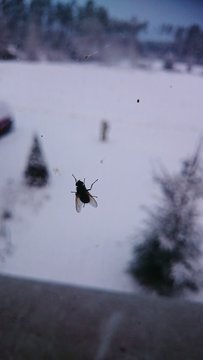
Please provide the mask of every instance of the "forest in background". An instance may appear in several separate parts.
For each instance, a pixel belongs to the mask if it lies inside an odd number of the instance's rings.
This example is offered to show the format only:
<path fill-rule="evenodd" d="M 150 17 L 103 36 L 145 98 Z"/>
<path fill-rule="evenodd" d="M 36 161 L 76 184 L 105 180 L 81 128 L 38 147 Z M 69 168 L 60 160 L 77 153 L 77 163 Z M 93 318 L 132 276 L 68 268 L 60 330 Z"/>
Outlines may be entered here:
<path fill-rule="evenodd" d="M 111 17 L 105 7 L 99 6 L 92 0 L 88 0 L 83 6 L 78 4 L 76 0 L 67 2 L 48 0 L 33 0 L 29 1 L 23 0 L 0 0 L 0 58 L 3 59 L 17 58 L 25 60 L 57 60 L 113 62 L 118 60 L 127 59 L 134 65 L 139 57 L 154 57 L 163 58 L 170 53 L 178 61 L 201 64 L 203 61 L 203 29 L 198 25 L 193 25 L 189 27 L 174 27 L 165 23 L 160 29 L 160 33 L 170 37 L 171 40 L 162 41 L 158 40 L 150 41 L 145 41 L 140 39 L 140 33 L 148 31 L 149 23 L 140 21 L 135 17 L 129 20 L 119 20 Z"/>

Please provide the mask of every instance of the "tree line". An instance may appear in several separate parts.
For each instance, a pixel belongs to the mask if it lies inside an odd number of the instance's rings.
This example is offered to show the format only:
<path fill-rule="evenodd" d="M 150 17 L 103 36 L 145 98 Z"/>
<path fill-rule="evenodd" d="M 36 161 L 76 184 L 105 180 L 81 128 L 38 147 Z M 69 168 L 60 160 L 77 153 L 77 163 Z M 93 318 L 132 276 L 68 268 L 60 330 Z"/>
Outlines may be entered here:
<path fill-rule="evenodd" d="M 197 24 L 193 24 L 189 26 L 185 27 L 181 26 L 175 27 L 169 24 L 163 24 L 160 29 L 160 33 L 171 36 L 170 50 L 171 50 L 178 60 L 183 61 L 194 63 L 203 63 L 203 30 L 201 26 Z"/>
<path fill-rule="evenodd" d="M 61 60 L 68 59 L 76 61 L 116 61 L 114 60 L 125 58 L 133 62 L 137 60 L 137 55 L 146 56 L 154 55 L 163 58 L 169 51 L 173 54 L 177 60 L 184 61 L 188 63 L 203 63 L 203 29 L 198 25 L 194 25 L 186 27 L 175 27 L 169 24 L 163 24 L 160 29 L 160 32 L 170 36 L 171 40 L 169 42 L 165 41 L 160 42 L 156 40 L 148 42 L 140 41 L 139 34 L 148 29 L 148 22 L 141 22 L 135 18 L 128 20 L 119 20 L 111 17 L 108 11 L 105 7 L 97 5 L 93 0 L 87 0 L 84 5 L 78 4 L 76 0 L 69 1 L 55 0 L 0 0 L 0 58 L 3 57 L 5 49 L 12 46 L 17 49 L 18 55 L 26 59 L 35 60 L 42 58 L 49 60 Z"/>
<path fill-rule="evenodd" d="M 193 25 L 187 28 L 182 27 L 178 27 L 175 33 L 175 38 L 174 45 L 176 53 L 179 59 L 185 59 L 185 58 L 196 63 L 202 63 L 203 61 L 203 29 L 198 25 Z"/>
<path fill-rule="evenodd" d="M 146 29 L 147 23 L 138 21 L 135 17 L 129 21 L 119 20 L 112 18 L 105 7 L 96 5 L 93 0 L 89 0 L 83 5 L 79 5 L 76 0 L 68 2 L 48 0 L 0 0 L 0 48 L 4 48 L 9 45 L 13 45 L 29 59 L 37 59 L 41 56 L 46 56 L 46 58 L 54 59 L 58 57 L 81 61 L 93 58 L 99 60 L 114 54 L 114 57 L 124 55 L 128 56 L 137 51 L 137 38 L 140 31 Z"/>

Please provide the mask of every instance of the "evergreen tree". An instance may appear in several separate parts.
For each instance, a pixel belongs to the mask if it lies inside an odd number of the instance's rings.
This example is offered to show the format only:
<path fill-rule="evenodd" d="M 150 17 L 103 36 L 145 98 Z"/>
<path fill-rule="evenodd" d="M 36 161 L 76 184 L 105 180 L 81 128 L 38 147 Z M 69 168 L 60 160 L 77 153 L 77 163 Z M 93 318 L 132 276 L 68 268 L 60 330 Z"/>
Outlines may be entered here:
<path fill-rule="evenodd" d="M 149 216 L 147 226 L 141 235 L 142 243 L 134 248 L 134 258 L 130 265 L 130 272 L 139 283 L 153 290 L 162 295 L 173 295 L 181 292 L 186 289 L 197 291 L 201 283 L 200 272 L 197 265 L 199 257 L 201 253 L 200 246 L 203 239 L 203 231 L 198 223 L 199 207 L 199 200 L 203 198 L 203 185 L 202 170 L 200 162 L 200 146 L 194 155 L 182 163 L 182 167 L 179 174 L 171 176 L 166 172 L 161 173 L 161 175 L 155 177 L 155 181 L 160 187 L 162 194 L 162 199 L 160 203 L 154 211 L 149 211 Z"/>
<path fill-rule="evenodd" d="M 199 25 L 193 25 L 188 29 L 187 34 L 185 39 L 184 48 L 184 55 L 187 57 L 192 57 L 197 61 L 201 58 L 203 57 L 203 32 Z"/>
<path fill-rule="evenodd" d="M 58 19 L 59 24 L 63 27 L 66 27 L 72 23 L 73 19 L 73 15 L 72 8 L 71 4 L 67 4 L 59 2 L 58 2 L 56 6 L 55 14 L 57 19 Z"/>
<path fill-rule="evenodd" d="M 49 175 L 49 173 L 42 153 L 41 146 L 39 140 L 37 136 L 35 136 L 34 139 L 30 154 L 28 160 L 28 161 L 24 175 L 25 177 L 26 184 L 30 186 L 35 186 L 39 187 L 44 186 L 48 183 Z"/>
<path fill-rule="evenodd" d="M 96 15 L 100 23 L 106 27 L 108 26 L 109 20 L 108 12 L 107 11 L 104 7 L 100 6 L 100 8 L 99 6 L 96 12 Z"/>

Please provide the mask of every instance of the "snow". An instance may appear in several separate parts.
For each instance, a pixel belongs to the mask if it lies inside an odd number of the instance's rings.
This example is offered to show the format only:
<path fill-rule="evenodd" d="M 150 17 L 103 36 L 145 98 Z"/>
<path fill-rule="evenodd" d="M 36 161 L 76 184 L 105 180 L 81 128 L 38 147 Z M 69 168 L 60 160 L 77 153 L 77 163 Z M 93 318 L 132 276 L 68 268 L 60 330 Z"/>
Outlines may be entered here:
<path fill-rule="evenodd" d="M 203 77 L 200 70 L 190 74 L 166 72 L 159 69 L 146 71 L 124 67 L 107 67 L 91 64 L 9 63 L 1 62 L 0 67 L 0 100 L 8 104 L 15 118 L 15 130 L 10 134 L 0 139 L 0 211 L 9 207 L 13 215 L 12 219 L 5 221 L 13 246 L 12 255 L 7 257 L 0 265 L 1 273 L 114 290 L 139 291 L 126 271 L 132 256 L 132 248 L 135 243 L 134 235 L 138 233 L 145 215 L 142 206 L 152 206 L 156 198 L 156 189 L 152 180 L 153 171 L 162 163 L 171 173 L 179 169 L 180 161 L 193 151 L 203 132 L 202 112 Z M 32 143 L 32 137 L 38 134 L 51 175 L 50 185 L 44 189 L 28 191 L 23 184 L 23 173 Z M 78 179 L 86 179 L 87 187 L 98 178 L 90 193 L 98 196 L 98 209 L 86 205 L 79 215 L 75 209 L 74 196 L 75 184 L 72 174 Z M 109 140 L 106 144 L 98 141 L 101 120 L 107 120 L 110 126 Z"/>
<path fill-rule="evenodd" d="M 9 117 L 9 118 L 12 117 L 11 111 L 10 110 L 8 106 L 5 102 L 1 101 L 0 102 L 0 120 Z"/>

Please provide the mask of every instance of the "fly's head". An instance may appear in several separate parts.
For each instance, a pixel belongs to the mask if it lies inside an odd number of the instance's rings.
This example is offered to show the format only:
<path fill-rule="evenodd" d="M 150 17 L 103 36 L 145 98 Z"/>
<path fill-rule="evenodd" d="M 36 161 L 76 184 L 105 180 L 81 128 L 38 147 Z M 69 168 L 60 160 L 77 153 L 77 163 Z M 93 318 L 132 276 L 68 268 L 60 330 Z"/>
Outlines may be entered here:
<path fill-rule="evenodd" d="M 79 187 L 84 186 L 84 183 L 80 180 L 79 179 L 76 183 L 76 186 Z"/>

